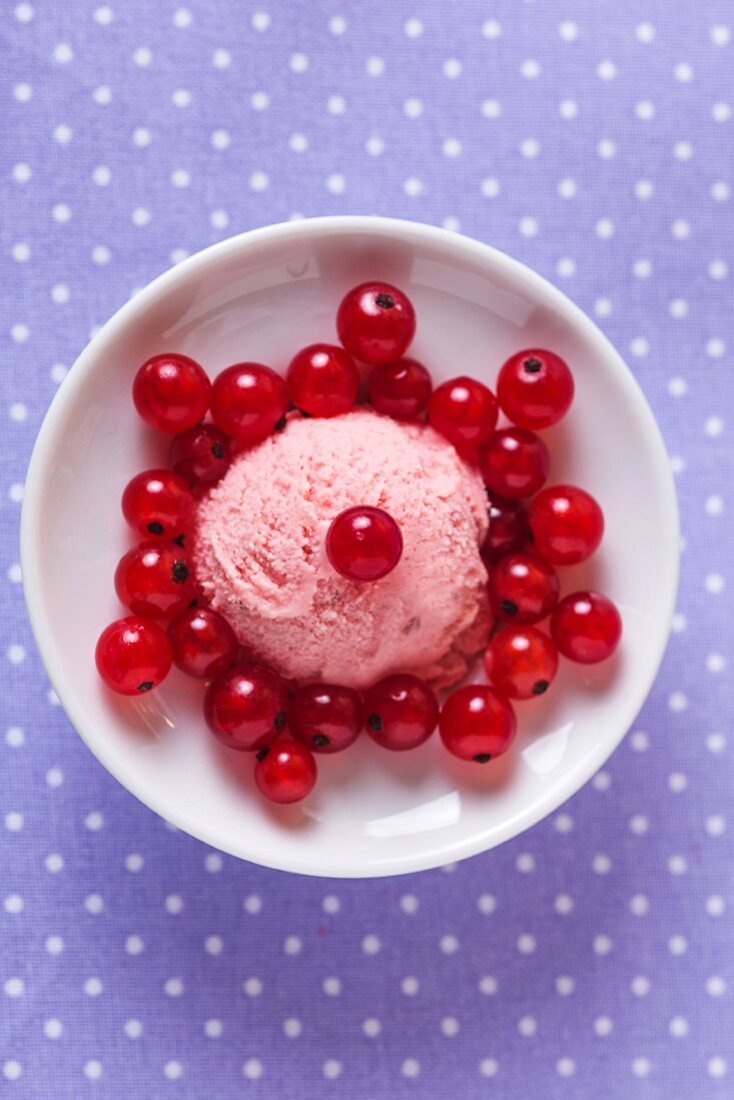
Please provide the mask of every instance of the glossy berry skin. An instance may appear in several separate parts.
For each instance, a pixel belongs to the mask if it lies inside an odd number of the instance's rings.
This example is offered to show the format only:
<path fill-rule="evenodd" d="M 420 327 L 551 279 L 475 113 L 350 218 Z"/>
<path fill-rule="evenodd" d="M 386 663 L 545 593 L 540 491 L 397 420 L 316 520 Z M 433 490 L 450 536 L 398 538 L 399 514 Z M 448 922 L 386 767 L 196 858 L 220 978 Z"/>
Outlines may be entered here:
<path fill-rule="evenodd" d="M 340 341 L 351 355 L 363 362 L 374 365 L 392 362 L 403 355 L 412 341 L 416 326 L 415 313 L 411 302 L 403 292 L 390 284 L 378 282 L 366 282 L 349 291 L 340 304 L 337 315 L 337 330 Z"/>
<path fill-rule="evenodd" d="M 287 374 L 286 379 L 290 400 L 301 411 L 313 417 L 332 417 L 346 413 L 354 406 L 359 386 L 359 373 L 351 356 L 342 347 L 326 344 L 312 344 L 298 352 L 291 362 Z"/>
<path fill-rule="evenodd" d="M 604 530 L 603 513 L 594 498 L 584 490 L 571 485 L 558 485 L 542 490 L 531 502 L 528 509 L 528 518 L 536 551 L 550 562 L 560 565 L 572 565 L 588 559 L 601 542 Z"/>
<path fill-rule="evenodd" d="M 171 443 L 170 459 L 173 470 L 191 486 L 196 489 L 214 484 L 224 475 L 231 462 L 231 442 L 229 437 L 212 424 L 199 424 L 185 432 L 176 435 Z"/>
<path fill-rule="evenodd" d="M 184 610 L 197 595 L 192 562 L 188 554 L 176 542 L 143 542 L 123 556 L 117 567 L 114 578 L 115 588 L 119 599 L 135 614 L 157 619 L 172 618 Z"/>
<path fill-rule="evenodd" d="M 172 661 L 171 646 L 164 630 L 156 622 L 137 616 L 128 616 L 112 623 L 102 632 L 97 643 L 95 655 L 96 667 L 106 686 L 117 693 L 129 696 L 144 694 L 156 687 L 164 680 L 170 670 Z"/>
<path fill-rule="evenodd" d="M 420 418 L 425 414 L 432 391 L 432 383 L 430 375 L 424 366 L 415 360 L 408 358 L 403 358 L 393 362 L 374 367 L 368 378 L 368 396 L 373 407 L 378 413 L 403 421 L 412 421 Z"/>
<path fill-rule="evenodd" d="M 519 428 L 509 428 L 496 431 L 480 455 L 480 468 L 485 485 L 494 494 L 504 499 L 520 499 L 535 494 L 544 484 L 550 468 L 550 456 L 546 444 L 535 434 Z"/>
<path fill-rule="evenodd" d="M 488 568 L 504 555 L 519 550 L 527 545 L 530 539 L 530 531 L 525 508 L 520 502 L 502 500 L 489 496 L 489 528 L 480 551 L 483 559 Z"/>
<path fill-rule="evenodd" d="M 509 625 L 499 630 L 492 638 L 484 656 L 484 666 L 488 678 L 497 691 L 510 699 L 527 700 L 542 695 L 548 690 L 557 672 L 558 658 L 556 647 L 548 636 L 533 626 Z"/>
<path fill-rule="evenodd" d="M 531 551 L 521 551 L 501 557 L 490 569 L 488 590 L 492 609 L 497 617 L 518 624 L 531 624 L 541 620 L 550 614 L 558 601 L 560 587 L 558 577 L 553 567 Z"/>
<path fill-rule="evenodd" d="M 443 705 L 439 721 L 439 729 L 442 741 L 449 752 L 463 760 L 484 764 L 504 753 L 510 746 L 516 734 L 516 718 L 512 707 L 506 699 L 490 687 L 478 684 L 470 684 L 456 690 Z"/>
<path fill-rule="evenodd" d="M 174 664 L 188 675 L 196 678 L 207 679 L 215 677 L 227 670 L 235 661 L 239 646 L 235 633 L 226 619 L 209 607 L 189 607 L 174 619 L 168 627 L 168 634 L 172 649 Z"/>
<path fill-rule="evenodd" d="M 127 485 L 122 496 L 122 512 L 128 524 L 146 539 L 172 539 L 186 532 L 189 528 L 193 513 L 195 500 L 187 483 L 174 472 L 164 469 L 154 469 L 137 474 Z"/>
<path fill-rule="evenodd" d="M 497 385 L 497 395 L 500 406 L 507 417 L 518 427 L 535 430 L 549 427 L 559 421 L 568 410 L 574 395 L 574 384 L 572 375 L 565 361 L 557 355 L 545 349 L 531 348 L 517 353 L 508 359 L 500 370 Z"/>
<path fill-rule="evenodd" d="M 371 687 L 364 695 L 364 704 L 367 730 L 372 739 L 384 748 L 394 751 L 403 751 L 415 748 L 428 739 L 438 723 L 439 709 L 435 694 L 425 682 L 411 674 L 396 674 L 384 678 Z"/>
<path fill-rule="evenodd" d="M 347 579 L 359 582 L 371 582 L 383 578 L 396 567 L 402 555 L 403 541 L 400 528 L 390 515 L 381 509 L 367 506 L 358 506 L 344 511 L 333 520 L 327 533 L 326 542 L 327 556 L 334 570 Z"/>
<path fill-rule="evenodd" d="M 487 443 L 494 432 L 498 415 L 497 401 L 491 390 L 480 382 L 464 375 L 444 383 L 435 390 L 430 400 L 428 413 L 431 426 L 453 444 L 460 452 L 471 452 Z"/>
<path fill-rule="evenodd" d="M 336 753 L 348 747 L 357 739 L 363 725 L 361 700 L 356 691 L 341 686 L 323 683 L 314 683 L 298 688 L 291 700 L 289 722 L 292 735 L 316 753 Z"/>
<path fill-rule="evenodd" d="M 163 354 L 149 359 L 138 370 L 133 383 L 133 401 L 140 416 L 150 427 L 167 434 L 174 434 L 191 428 L 202 419 L 208 410 L 211 392 L 211 383 L 200 365 L 185 355 L 175 354 Z"/>
<path fill-rule="evenodd" d="M 287 721 L 288 695 L 285 683 L 275 672 L 261 665 L 249 663 L 234 666 L 216 678 L 208 687 L 204 701 L 204 711 L 207 724 L 220 742 L 237 751 L 255 751 L 265 746 L 285 729 Z"/>
<path fill-rule="evenodd" d="M 281 804 L 291 804 L 302 800 L 308 796 L 314 788 L 317 777 L 317 769 L 315 759 L 307 747 L 298 741 L 287 739 L 280 739 L 258 751 L 254 775 L 256 783 L 261 793 L 271 801 Z"/>
<path fill-rule="evenodd" d="M 584 591 L 571 594 L 563 599 L 554 611 L 551 621 L 551 633 L 558 650 L 561 654 L 578 663 L 591 664 L 605 660 L 613 654 L 619 645 L 622 633 L 622 621 L 616 606 L 606 597 L 596 592 Z"/>
<path fill-rule="evenodd" d="M 284 380 L 270 368 L 261 364 L 248 362 L 233 365 L 220 373 L 214 381 L 211 402 L 212 417 L 218 428 L 244 446 L 252 446 L 269 437 L 285 415 L 288 403 L 287 389 Z"/>

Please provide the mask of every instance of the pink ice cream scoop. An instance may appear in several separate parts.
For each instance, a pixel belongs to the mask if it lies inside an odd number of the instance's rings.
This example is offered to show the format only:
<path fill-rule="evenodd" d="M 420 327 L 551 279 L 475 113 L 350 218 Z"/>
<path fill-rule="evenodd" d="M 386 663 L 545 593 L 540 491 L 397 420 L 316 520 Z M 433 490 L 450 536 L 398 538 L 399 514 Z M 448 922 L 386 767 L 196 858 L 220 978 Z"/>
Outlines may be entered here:
<path fill-rule="evenodd" d="M 199 581 L 212 606 L 227 617 L 242 643 L 288 678 L 303 681 L 319 679 L 363 689 L 389 672 L 411 671 L 442 687 L 462 678 L 471 659 L 487 641 L 489 625 L 485 569 L 478 551 L 488 526 L 486 497 L 479 475 L 461 460 L 451 445 L 427 426 L 403 424 L 364 409 L 331 419 L 291 419 L 285 430 L 240 456 L 198 508 L 194 553 Z M 382 580 L 360 583 L 343 578 L 330 566 L 325 550 L 326 534 L 334 517 L 357 504 L 383 508 L 400 526 L 404 547 L 400 563 Z"/>

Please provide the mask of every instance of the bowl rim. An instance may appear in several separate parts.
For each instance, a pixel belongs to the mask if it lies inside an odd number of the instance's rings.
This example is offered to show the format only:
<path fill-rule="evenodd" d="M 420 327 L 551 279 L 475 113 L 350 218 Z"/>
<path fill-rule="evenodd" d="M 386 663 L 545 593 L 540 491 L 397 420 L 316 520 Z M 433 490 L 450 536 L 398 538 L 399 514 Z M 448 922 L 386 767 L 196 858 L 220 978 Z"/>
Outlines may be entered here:
<path fill-rule="evenodd" d="M 20 528 L 20 555 L 24 594 L 34 637 L 48 677 L 71 723 L 100 763 L 132 794 L 161 817 L 211 847 L 273 869 L 313 876 L 369 878 L 423 871 L 473 856 L 507 841 L 535 825 L 577 792 L 606 761 L 631 727 L 654 683 L 668 642 L 678 590 L 680 557 L 679 514 L 673 477 L 661 432 L 641 387 L 619 353 L 592 320 L 558 288 L 524 264 L 488 244 L 439 227 L 403 219 L 365 215 L 334 215 L 283 222 L 246 231 L 202 249 L 161 274 L 121 306 L 87 343 L 62 382 L 47 411 L 34 444 L 26 476 Z M 665 541 L 671 547 L 661 563 L 667 595 L 665 614 L 661 618 L 654 646 L 649 648 L 647 674 L 619 706 L 617 730 L 576 766 L 572 766 L 534 805 L 511 815 L 500 829 L 495 824 L 491 838 L 482 831 L 447 845 L 434 843 L 396 861 L 383 861 L 358 868 L 354 875 L 336 874 L 325 859 L 313 859 L 310 853 L 295 866 L 257 851 L 256 845 L 228 846 L 188 819 L 185 808 L 167 806 L 164 796 L 157 798 L 141 791 L 135 772 L 110 759 L 103 733 L 86 723 L 82 699 L 64 674 L 43 598 L 40 571 L 41 499 L 60 425 L 83 387 L 97 357 L 97 348 L 117 336 L 139 312 L 209 265 L 258 245 L 344 233 L 387 234 L 412 242 L 433 245 L 522 281 L 532 295 L 542 297 L 595 345 L 613 367 L 617 382 L 626 392 L 647 441 L 664 518 Z"/>

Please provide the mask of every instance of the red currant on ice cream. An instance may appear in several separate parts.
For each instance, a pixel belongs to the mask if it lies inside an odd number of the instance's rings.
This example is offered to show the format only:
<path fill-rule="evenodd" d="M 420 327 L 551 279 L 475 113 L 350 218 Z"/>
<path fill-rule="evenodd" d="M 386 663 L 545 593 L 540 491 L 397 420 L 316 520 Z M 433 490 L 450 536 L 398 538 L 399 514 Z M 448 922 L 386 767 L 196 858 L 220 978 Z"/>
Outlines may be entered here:
<path fill-rule="evenodd" d="M 294 405 L 303 412 L 315 417 L 330 417 L 346 413 L 354 406 L 359 386 L 359 374 L 356 366 L 350 355 L 342 347 L 326 344 L 313 344 L 299 351 L 291 362 L 286 377 L 289 395 Z"/>
<path fill-rule="evenodd" d="M 244 446 L 253 446 L 269 436 L 285 415 L 288 403 L 287 389 L 284 380 L 270 368 L 258 363 L 247 362 L 233 365 L 220 373 L 214 381 L 212 392 L 211 407 L 212 416 L 217 427 Z"/>
<path fill-rule="evenodd" d="M 205 679 L 217 676 L 233 664 L 238 652 L 238 641 L 232 628 L 225 618 L 213 609 L 205 607 L 189 607 L 170 623 L 168 633 L 176 666 L 190 676 Z"/>
<path fill-rule="evenodd" d="M 472 451 L 487 443 L 494 432 L 498 415 L 497 400 L 491 390 L 480 382 L 467 376 L 463 376 L 445 382 L 434 391 L 429 403 L 429 421 L 432 427 L 451 442 L 461 452 Z"/>
<path fill-rule="evenodd" d="M 569 565 L 580 563 L 590 557 L 600 543 L 604 532 L 604 520 L 602 511 L 595 499 L 583 489 L 569 485 L 558 485 L 542 490 L 531 502 L 528 509 L 528 517 L 536 550 L 543 557 L 554 564 Z"/>
<path fill-rule="evenodd" d="M 290 716 L 290 727 L 294 737 L 310 748 L 313 752 L 330 753 L 338 752 L 348 747 L 357 739 L 362 727 L 362 708 L 359 695 L 353 689 L 325 683 L 313 683 L 298 688 L 291 701 Z"/>
<path fill-rule="evenodd" d="M 343 511 L 331 522 L 326 539 L 326 552 L 332 566 L 342 577 L 359 582 L 375 581 L 384 577 L 396 567 L 402 555 L 403 541 L 399 526 L 391 516 L 382 509 L 366 506 L 358 506 Z"/>
<path fill-rule="evenodd" d="M 192 359 L 182 354 L 165 354 L 155 356 L 144 363 L 137 372 L 133 384 L 133 400 L 140 417 L 151 427 L 167 434 L 174 434 L 191 428 L 203 418 L 209 407 L 211 384 L 202 367 Z"/>
<path fill-rule="evenodd" d="M 284 681 L 273 671 L 263 666 L 250 663 L 234 666 L 213 680 L 206 692 L 204 703 L 205 718 L 214 735 L 229 748 L 239 751 L 257 750 L 267 745 L 287 724 L 288 694 Z"/>
<path fill-rule="evenodd" d="M 407 349 L 413 338 L 416 326 L 415 313 L 411 302 L 403 292 L 390 284 L 378 282 L 366 282 L 350 290 L 340 304 L 337 316 L 337 328 L 339 339 L 350 354 L 359 360 L 372 365 L 391 362 L 401 357 Z"/>
<path fill-rule="evenodd" d="M 314 788 L 317 777 L 317 767 L 313 756 L 307 747 L 298 741 L 283 739 L 261 749 L 257 754 L 257 762 L 255 768 L 255 781 L 261 793 L 271 801 L 281 804 L 291 804 L 302 800 L 308 796 Z"/>
<path fill-rule="evenodd" d="M 194 488 L 211 485 L 219 480 L 226 471 L 231 461 L 231 442 L 229 437 L 212 424 L 198 424 L 187 431 L 176 435 L 172 441 L 170 455 L 171 464 L 175 472 L 183 478 Z"/>
<path fill-rule="evenodd" d="M 556 572 L 551 565 L 531 551 L 520 551 L 502 557 L 491 567 L 489 575 L 489 596 L 493 611 L 500 618 L 520 624 L 535 623 L 546 617 L 554 608 L 558 600 L 560 586 Z"/>
<path fill-rule="evenodd" d="M 187 531 L 193 512 L 195 500 L 187 483 L 174 472 L 164 469 L 154 469 L 137 474 L 127 485 L 122 495 L 122 510 L 127 523 L 147 539 L 171 539 Z"/>
<path fill-rule="evenodd" d="M 137 616 L 130 616 L 111 623 L 101 634 L 97 643 L 95 655 L 96 666 L 101 677 L 108 688 L 120 694 L 132 696 L 146 693 L 159 685 L 166 677 L 171 667 L 172 659 L 170 644 L 165 632 L 156 622 Z"/>
<path fill-rule="evenodd" d="M 525 507 L 520 502 L 503 500 L 489 496 L 489 528 L 481 548 L 482 558 L 488 567 L 504 555 L 520 549 L 529 543 L 530 533 Z"/>
<path fill-rule="evenodd" d="M 177 543 L 160 541 L 143 543 L 123 556 L 116 569 L 114 581 L 118 598 L 135 614 L 157 619 L 175 617 L 190 604 L 196 593 L 192 562 L 188 554 Z"/>
<path fill-rule="evenodd" d="M 558 657 L 556 647 L 548 636 L 533 626 L 513 625 L 502 628 L 492 637 L 484 658 L 485 671 L 491 683 L 502 694 L 512 699 L 527 700 L 545 693 L 555 677 L 558 665 Z"/>
<path fill-rule="evenodd" d="M 490 687 L 477 684 L 470 684 L 458 689 L 444 702 L 439 721 L 439 730 L 443 743 L 449 752 L 461 759 L 484 764 L 505 752 L 510 746 L 516 734 L 516 718 L 512 707 L 506 699 Z"/>
<path fill-rule="evenodd" d="M 551 621 L 551 632 L 559 652 L 571 660 L 584 664 L 592 664 L 606 659 L 614 653 L 620 641 L 622 633 L 622 620 L 616 607 L 607 597 L 595 592 L 585 591 L 571 594 L 562 600 L 554 611 Z"/>
<path fill-rule="evenodd" d="M 544 442 L 534 433 L 518 428 L 508 428 L 495 432 L 480 457 L 480 468 L 486 486 L 493 493 L 505 499 L 517 499 L 531 496 L 541 488 L 547 478 L 550 466 L 550 455 Z"/>
<path fill-rule="evenodd" d="M 384 748 L 394 751 L 403 751 L 417 747 L 429 738 L 438 723 L 439 709 L 435 694 L 424 681 L 410 674 L 396 674 L 384 678 L 372 686 L 366 693 L 364 699 L 367 729 L 372 739 Z"/>
<path fill-rule="evenodd" d="M 378 413 L 389 416 L 394 419 L 408 421 L 416 420 L 425 413 L 432 391 L 432 384 L 430 374 L 422 364 L 410 358 L 403 358 L 394 362 L 380 365 L 373 368 L 368 378 L 368 393 L 371 404 Z"/>
<path fill-rule="evenodd" d="M 574 384 L 572 375 L 566 363 L 560 356 L 544 349 L 532 348 L 517 353 L 508 359 L 500 370 L 497 385 L 497 394 L 500 406 L 507 417 L 520 427 L 528 429 L 540 429 L 549 427 L 561 419 L 569 408 L 574 395 Z"/>

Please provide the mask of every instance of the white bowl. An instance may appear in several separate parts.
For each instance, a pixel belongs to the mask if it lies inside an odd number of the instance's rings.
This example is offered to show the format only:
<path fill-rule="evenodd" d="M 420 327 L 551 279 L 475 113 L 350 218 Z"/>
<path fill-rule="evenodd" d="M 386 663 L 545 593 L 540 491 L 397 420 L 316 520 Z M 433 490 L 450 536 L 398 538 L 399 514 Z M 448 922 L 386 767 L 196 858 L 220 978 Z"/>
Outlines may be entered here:
<path fill-rule="evenodd" d="M 369 217 L 334 217 L 288 223 L 246 233 L 202 251 L 160 277 L 127 303 L 89 343 L 59 390 L 39 434 L 27 478 L 22 521 L 22 568 L 31 623 L 49 676 L 70 719 L 102 764 L 137 797 L 165 818 L 213 847 L 273 868 L 316 875 L 352 877 L 389 875 L 427 869 L 489 849 L 529 828 L 575 793 L 605 761 L 630 726 L 650 689 L 666 644 L 677 585 L 679 543 L 676 501 L 666 453 L 652 413 L 628 368 L 596 326 L 559 291 L 519 263 L 483 244 L 427 225 Z M 612 661 L 592 668 L 565 664 L 548 696 L 518 706 L 519 736 L 512 751 L 485 769 L 448 757 L 436 736 L 414 753 L 391 755 L 364 738 L 344 755 L 319 758 L 319 782 L 311 797 L 299 806 L 275 809 L 253 791 L 252 757 L 223 749 L 207 734 L 201 712 L 202 687 L 175 671 L 158 692 L 132 702 L 105 691 L 94 670 L 93 650 L 102 627 L 122 613 L 113 591 L 113 570 L 130 538 L 118 506 L 122 489 L 134 472 L 166 462 L 166 444 L 142 426 L 130 402 L 131 379 L 140 363 L 154 353 L 174 349 L 201 360 L 212 376 L 234 361 L 261 360 L 282 370 L 300 345 L 335 338 L 335 308 L 347 288 L 369 278 L 385 279 L 406 289 L 416 306 L 419 331 L 410 353 L 426 363 L 437 381 L 464 372 L 492 385 L 503 359 L 524 346 L 548 346 L 568 359 L 576 379 L 576 399 L 566 421 L 546 434 L 554 458 L 551 480 L 579 483 L 600 499 L 608 522 L 604 543 L 590 563 L 562 574 L 563 591 L 592 586 L 609 594 L 622 609 L 625 631 L 622 649 Z"/>

